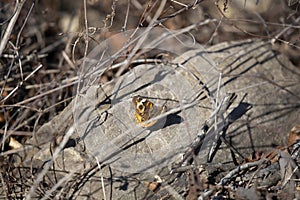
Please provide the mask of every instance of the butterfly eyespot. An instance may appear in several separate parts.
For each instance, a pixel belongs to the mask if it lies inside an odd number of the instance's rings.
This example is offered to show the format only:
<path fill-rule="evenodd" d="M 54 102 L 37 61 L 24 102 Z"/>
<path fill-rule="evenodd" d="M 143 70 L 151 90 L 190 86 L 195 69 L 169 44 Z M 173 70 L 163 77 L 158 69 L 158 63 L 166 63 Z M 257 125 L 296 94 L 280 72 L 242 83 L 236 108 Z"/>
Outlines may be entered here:
<path fill-rule="evenodd" d="M 139 105 L 138 108 L 139 112 L 143 112 L 144 110 L 144 106 L 143 105 Z"/>

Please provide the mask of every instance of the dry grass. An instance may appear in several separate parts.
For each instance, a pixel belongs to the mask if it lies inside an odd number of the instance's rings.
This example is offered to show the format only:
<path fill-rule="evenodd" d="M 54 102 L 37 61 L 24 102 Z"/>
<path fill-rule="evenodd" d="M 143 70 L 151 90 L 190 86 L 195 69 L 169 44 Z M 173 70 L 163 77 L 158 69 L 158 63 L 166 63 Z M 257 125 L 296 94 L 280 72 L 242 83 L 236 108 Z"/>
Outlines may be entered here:
<path fill-rule="evenodd" d="M 183 0 L 173 1 L 137 0 L 77 1 L 70 3 L 70 1 L 11 1 L 5 0 L 0 3 L 0 25 L 1 29 L 0 48 L 0 117 L 1 154 L 0 161 L 1 168 L 0 185 L 2 186 L 0 198 L 24 198 L 28 193 L 39 169 L 30 169 L 13 159 L 17 155 L 23 151 L 19 149 L 24 146 L 27 140 L 34 135 L 39 128 L 61 112 L 71 101 L 74 96 L 74 86 L 79 81 L 78 73 L 81 69 L 84 59 L 91 50 L 102 41 L 117 32 L 144 27 L 151 27 L 158 26 L 174 30 L 192 27 L 189 32 L 197 41 L 206 47 L 226 41 L 233 41 L 251 38 L 266 40 L 272 42 L 274 50 L 286 55 L 295 66 L 300 68 L 300 2 L 291 0 L 263 1 L 222 1 Z M 232 194 L 241 195 L 244 191 L 236 191 L 229 187 L 221 188 L 222 182 L 213 186 L 202 185 L 198 169 L 189 174 L 188 198 L 193 199 L 200 193 L 208 196 L 217 191 L 221 191 L 224 199 L 230 199 Z M 106 71 L 101 78 L 103 84 L 123 74 L 135 65 L 130 63 L 125 67 Z M 37 187 L 41 196 L 51 189 L 55 191 L 54 184 L 44 176 Z M 257 166 L 263 166 L 272 159 L 266 155 L 263 159 L 253 158 L 249 159 L 256 162 L 250 165 L 240 165 L 241 171 Z M 259 196 L 264 196 L 265 189 L 257 188 L 251 190 L 246 185 L 243 190 Z M 206 187 L 213 187 L 209 194 L 204 193 Z M 230 176 L 237 176 L 240 172 L 232 170 Z M 71 190 L 75 183 L 64 189 Z M 121 45 L 116 41 L 116 46 Z M 255 2 L 260 5 L 256 7 Z"/>

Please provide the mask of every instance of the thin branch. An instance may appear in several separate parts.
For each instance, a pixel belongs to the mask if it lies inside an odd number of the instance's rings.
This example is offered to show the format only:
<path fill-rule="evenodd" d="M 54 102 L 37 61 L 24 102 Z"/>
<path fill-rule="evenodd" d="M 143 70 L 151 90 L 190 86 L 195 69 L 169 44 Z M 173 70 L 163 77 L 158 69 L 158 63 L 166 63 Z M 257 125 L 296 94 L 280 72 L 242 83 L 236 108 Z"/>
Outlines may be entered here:
<path fill-rule="evenodd" d="M 20 87 L 22 86 L 24 82 L 28 80 L 33 74 L 43 67 L 43 66 L 41 63 L 36 69 L 27 76 L 25 77 L 24 81 L 19 82 L 19 83 L 6 97 L 0 101 L 0 103 L 2 103 L 12 96 L 19 88 Z"/>
<path fill-rule="evenodd" d="M 124 24 L 121 30 L 124 31 L 126 30 L 128 19 L 130 7 L 130 3 L 129 0 L 128 0 L 127 5 L 126 16 L 125 14 Z"/>
<path fill-rule="evenodd" d="M 10 23 L 9 23 L 5 33 L 2 40 L 1 39 L 0 48 L 0 58 L 2 54 L 9 39 L 14 26 L 18 18 L 24 4 L 26 0 L 22 0 L 19 4 L 16 11 L 14 15 L 11 19 Z"/>

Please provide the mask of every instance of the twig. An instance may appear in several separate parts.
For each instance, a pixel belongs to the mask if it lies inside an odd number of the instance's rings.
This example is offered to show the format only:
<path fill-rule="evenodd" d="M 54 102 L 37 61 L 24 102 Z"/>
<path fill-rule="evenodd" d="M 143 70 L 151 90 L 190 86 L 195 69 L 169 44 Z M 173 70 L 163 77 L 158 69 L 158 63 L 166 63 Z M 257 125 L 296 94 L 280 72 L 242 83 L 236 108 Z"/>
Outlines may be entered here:
<path fill-rule="evenodd" d="M 271 44 L 274 44 L 277 40 L 278 42 L 278 40 L 282 42 L 283 41 L 279 40 L 279 37 L 289 30 L 289 29 L 293 27 L 294 26 L 290 27 L 287 27 L 285 28 L 279 33 L 271 40 Z M 300 17 L 298 17 L 292 24 L 292 25 L 296 25 L 300 20 Z M 287 44 L 288 44 L 288 42 L 284 42 Z"/>
<path fill-rule="evenodd" d="M 2 41 L 1 39 L 0 48 L 0 58 L 2 54 L 9 39 L 13 28 L 17 20 L 23 6 L 26 0 L 21 0 L 21 2 L 19 2 L 19 4 L 15 13 L 7 27 L 6 32 L 5 31 Z"/>
<path fill-rule="evenodd" d="M 16 43 L 16 47 L 18 47 L 20 42 L 20 37 L 23 30 L 28 20 L 29 16 L 30 15 L 35 4 L 33 2 L 28 12 L 22 25 L 18 33 Z"/>
<path fill-rule="evenodd" d="M 182 13 L 194 7 L 198 4 L 202 2 L 203 1 L 205 0 L 194 0 L 196 1 L 185 6 L 181 9 L 177 11 L 176 12 L 169 15 L 168 16 L 161 19 L 158 19 L 156 23 L 153 25 L 161 24 L 171 18 L 173 18 Z"/>
<path fill-rule="evenodd" d="M 33 136 L 33 133 L 32 132 L 20 131 L 12 131 L 8 130 L 7 133 L 7 135 L 11 135 L 22 136 Z M 6 133 L 5 132 L 5 131 L 0 129 L 0 134 Z"/>
<path fill-rule="evenodd" d="M 21 87 L 25 81 L 26 81 L 36 72 L 44 66 L 41 64 L 36 68 L 36 69 L 27 76 L 25 77 L 24 81 L 19 82 L 17 86 L 3 99 L 0 101 L 0 103 L 3 103 L 5 101 L 17 91 L 19 87 Z"/>
<path fill-rule="evenodd" d="M 18 106 L 29 102 L 41 97 L 49 94 L 62 89 L 63 88 L 71 86 L 79 82 L 78 81 L 77 79 L 76 81 L 72 82 L 54 89 L 47 91 L 46 92 L 35 96 L 24 100 L 20 102 L 16 103 L 17 106 L 18 104 Z"/>
<path fill-rule="evenodd" d="M 179 2 L 175 0 L 171 0 L 171 2 L 173 2 L 184 7 L 188 7 L 186 4 Z M 196 3 L 195 1 L 194 4 Z"/>
<path fill-rule="evenodd" d="M 300 167 L 296 166 L 292 173 L 291 173 L 284 183 L 283 183 L 282 187 L 283 189 L 292 178 L 293 175 L 294 177 L 295 173 L 300 169 L 298 168 Z"/>
<path fill-rule="evenodd" d="M 121 30 L 124 31 L 126 30 L 128 19 L 130 7 L 130 1 L 128 0 L 127 3 L 127 8 L 125 17 L 124 22 L 124 24 Z"/>
<path fill-rule="evenodd" d="M 99 170 L 99 171 L 101 175 L 100 179 L 101 177 L 101 183 L 103 195 L 103 199 L 106 200 L 106 195 L 104 182 L 103 173 L 103 169 L 102 171 L 103 167 L 102 169 L 101 164 L 99 161 L 97 157 L 95 157 Z"/>
<path fill-rule="evenodd" d="M 267 159 L 261 159 L 263 160 L 259 160 L 254 162 L 244 164 L 240 166 L 239 166 L 233 170 L 228 173 L 225 177 L 223 177 L 217 185 L 223 185 L 227 184 L 230 179 L 236 174 L 237 174 L 242 170 L 248 169 L 248 168 L 261 165 L 262 164 L 267 161 L 269 160 Z"/>
<path fill-rule="evenodd" d="M 138 49 L 139 50 L 143 43 L 146 39 L 149 33 L 149 29 L 150 30 L 154 27 L 153 25 L 158 18 L 160 14 L 161 14 L 166 3 L 166 0 L 162 0 L 160 5 L 152 20 L 149 25 L 149 26 L 145 32 L 146 34 L 142 36 L 140 40 L 138 40 L 137 44 L 135 46 L 132 51 L 128 56 L 128 61 L 129 61 L 126 65 L 122 66 L 116 74 L 116 77 L 119 77 L 124 71 L 128 66 L 134 58 L 138 56 L 137 53 Z"/>

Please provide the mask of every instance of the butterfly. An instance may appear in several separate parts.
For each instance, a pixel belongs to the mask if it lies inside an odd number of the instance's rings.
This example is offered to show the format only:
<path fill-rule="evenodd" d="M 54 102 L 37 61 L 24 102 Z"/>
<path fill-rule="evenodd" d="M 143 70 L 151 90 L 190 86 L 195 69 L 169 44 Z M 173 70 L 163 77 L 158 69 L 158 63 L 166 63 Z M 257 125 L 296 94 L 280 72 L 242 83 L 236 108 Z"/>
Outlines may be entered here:
<path fill-rule="evenodd" d="M 148 123 L 146 122 L 149 120 L 159 115 L 164 112 L 165 112 L 166 108 L 166 106 L 158 107 L 160 106 L 153 105 L 155 104 L 145 98 L 138 96 L 134 96 L 132 99 L 132 101 L 135 107 L 135 117 L 139 124 L 143 127 L 147 127 L 151 126 L 157 122 L 157 120 L 152 121 Z"/>

